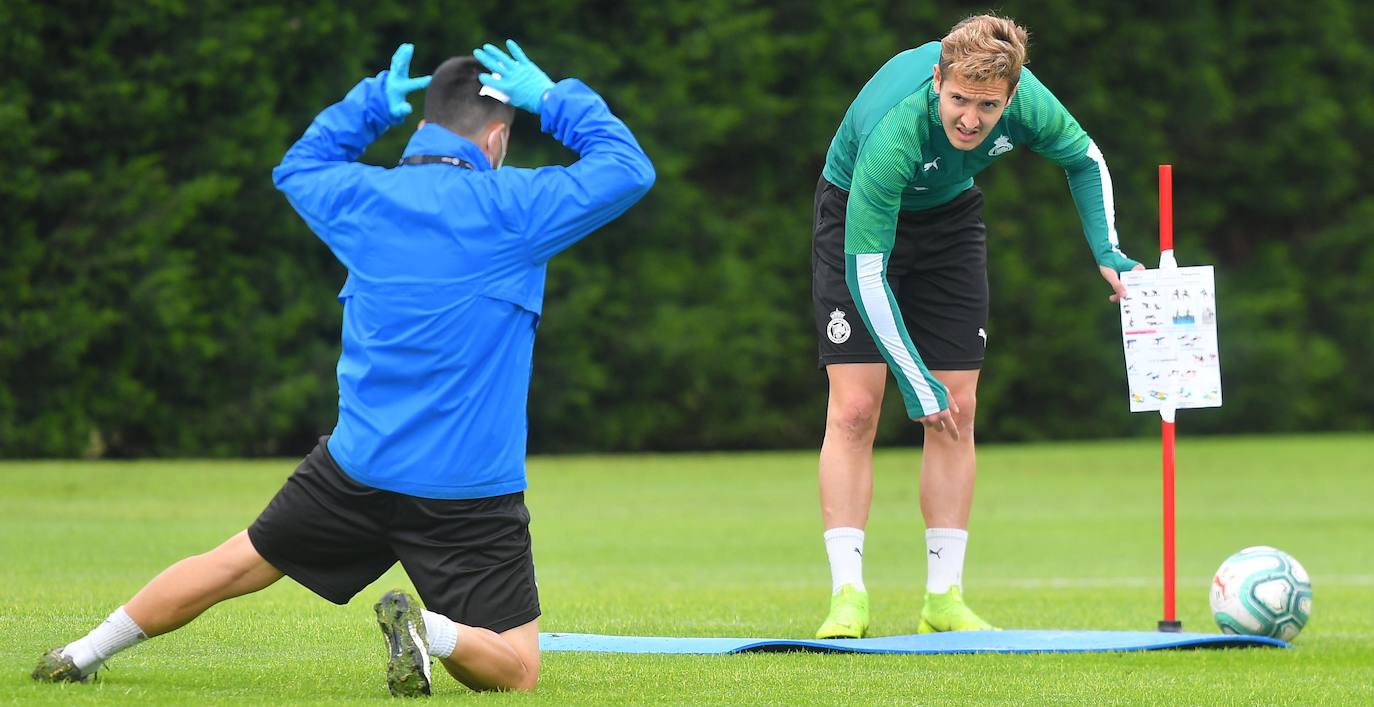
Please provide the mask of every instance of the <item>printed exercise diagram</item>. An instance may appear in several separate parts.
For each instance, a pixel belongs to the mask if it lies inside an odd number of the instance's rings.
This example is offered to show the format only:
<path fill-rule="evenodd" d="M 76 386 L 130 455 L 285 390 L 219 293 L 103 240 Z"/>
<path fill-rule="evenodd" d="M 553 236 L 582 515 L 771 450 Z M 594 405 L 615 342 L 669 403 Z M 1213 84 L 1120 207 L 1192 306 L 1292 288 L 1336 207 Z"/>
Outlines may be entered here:
<path fill-rule="evenodd" d="M 1153 269 L 1122 273 L 1121 278 L 1128 290 L 1128 297 L 1120 302 L 1121 318 L 1131 412 L 1159 410 L 1171 401 L 1177 409 L 1222 406 L 1221 381 L 1216 322 L 1216 301 L 1212 266 L 1195 266 L 1161 270 Z"/>

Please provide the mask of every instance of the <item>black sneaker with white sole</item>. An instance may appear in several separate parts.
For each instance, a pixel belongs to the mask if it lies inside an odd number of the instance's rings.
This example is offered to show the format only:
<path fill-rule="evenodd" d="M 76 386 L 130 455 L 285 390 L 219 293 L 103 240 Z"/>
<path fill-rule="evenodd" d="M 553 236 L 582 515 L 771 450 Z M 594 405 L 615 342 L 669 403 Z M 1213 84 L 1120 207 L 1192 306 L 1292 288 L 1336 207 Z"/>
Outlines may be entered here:
<path fill-rule="evenodd" d="M 418 603 L 407 593 L 401 590 L 387 591 L 374 607 L 379 625 L 386 640 L 388 651 L 387 682 L 392 695 L 400 697 L 417 697 L 431 694 L 431 665 L 428 653 L 425 627 Z"/>

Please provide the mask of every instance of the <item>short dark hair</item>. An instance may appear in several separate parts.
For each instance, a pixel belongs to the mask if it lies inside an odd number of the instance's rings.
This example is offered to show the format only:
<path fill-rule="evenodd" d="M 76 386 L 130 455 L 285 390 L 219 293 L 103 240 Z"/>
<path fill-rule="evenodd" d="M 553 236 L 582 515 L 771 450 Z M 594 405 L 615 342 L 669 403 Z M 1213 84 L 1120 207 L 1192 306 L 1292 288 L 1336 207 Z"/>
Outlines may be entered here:
<path fill-rule="evenodd" d="M 485 68 L 474 56 L 458 56 L 446 60 L 433 72 L 431 81 L 425 93 L 424 118 L 427 122 L 436 123 L 456 133 L 469 137 L 476 137 L 486 125 L 494 120 L 510 124 L 514 117 L 514 109 L 494 98 L 478 94 L 483 86 L 478 79 L 479 74 L 487 72 Z"/>

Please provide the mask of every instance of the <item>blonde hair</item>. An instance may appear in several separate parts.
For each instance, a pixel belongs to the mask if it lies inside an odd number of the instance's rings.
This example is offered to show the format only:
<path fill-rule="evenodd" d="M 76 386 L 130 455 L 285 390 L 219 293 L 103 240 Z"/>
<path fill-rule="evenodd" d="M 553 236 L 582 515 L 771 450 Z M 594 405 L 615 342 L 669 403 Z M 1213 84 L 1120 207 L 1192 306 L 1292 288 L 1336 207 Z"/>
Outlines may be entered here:
<path fill-rule="evenodd" d="M 1027 61 L 1028 32 L 1011 19 L 989 14 L 968 17 L 954 26 L 941 42 L 940 70 L 945 76 L 952 74 L 964 80 L 976 83 L 984 83 L 1006 80 L 1010 89 L 1015 87 L 1020 78 L 1021 68 Z"/>

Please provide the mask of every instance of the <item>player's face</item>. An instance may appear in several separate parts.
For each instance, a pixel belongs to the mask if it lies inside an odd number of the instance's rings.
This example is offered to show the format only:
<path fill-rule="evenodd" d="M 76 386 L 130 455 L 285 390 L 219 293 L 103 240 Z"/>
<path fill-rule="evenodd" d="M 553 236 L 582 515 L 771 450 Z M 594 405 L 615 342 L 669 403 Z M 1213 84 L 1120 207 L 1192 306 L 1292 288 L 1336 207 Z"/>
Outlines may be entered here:
<path fill-rule="evenodd" d="M 938 108 L 943 128 L 951 145 L 960 150 L 971 150 L 979 146 L 999 121 L 1008 104 L 1013 90 L 1009 90 L 1008 81 L 980 83 L 968 82 L 955 75 L 942 76 L 938 64 L 934 70 L 934 88 L 939 93 Z"/>

